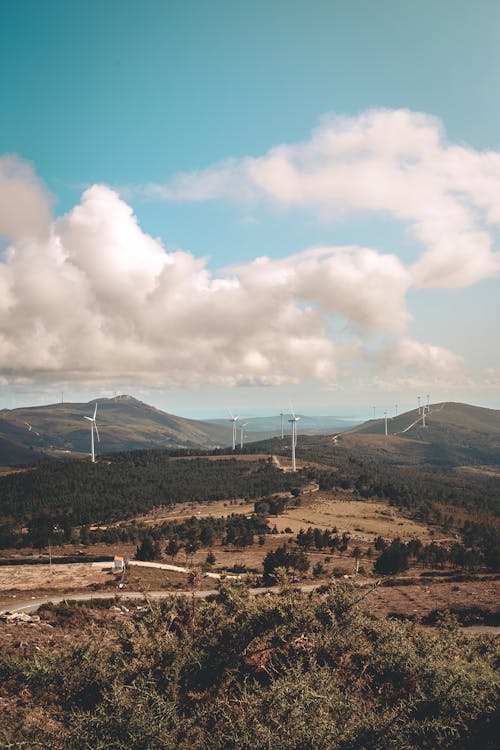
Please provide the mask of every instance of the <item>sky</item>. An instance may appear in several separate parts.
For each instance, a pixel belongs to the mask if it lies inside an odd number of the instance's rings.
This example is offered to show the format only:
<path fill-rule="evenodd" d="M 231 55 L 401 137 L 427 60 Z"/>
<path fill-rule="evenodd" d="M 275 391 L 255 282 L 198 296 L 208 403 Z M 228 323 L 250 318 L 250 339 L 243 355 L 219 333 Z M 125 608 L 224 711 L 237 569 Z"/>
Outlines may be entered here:
<path fill-rule="evenodd" d="M 270 415 L 291 407 L 308 414 L 369 415 L 416 407 L 418 397 L 500 407 L 499 287 L 500 163 L 500 49 L 495 35 L 500 23 L 500 4 L 494 0 L 393 1 L 262 0 L 196 0 L 0 0 L 0 408 L 128 393 L 171 413 L 194 417 L 225 416 L 228 411 Z"/>

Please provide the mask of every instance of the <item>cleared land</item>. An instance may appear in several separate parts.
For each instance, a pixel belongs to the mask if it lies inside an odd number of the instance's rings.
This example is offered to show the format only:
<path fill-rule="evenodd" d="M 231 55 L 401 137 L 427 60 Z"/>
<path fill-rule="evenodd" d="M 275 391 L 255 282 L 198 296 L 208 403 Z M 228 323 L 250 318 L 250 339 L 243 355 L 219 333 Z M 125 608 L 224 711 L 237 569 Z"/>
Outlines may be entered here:
<path fill-rule="evenodd" d="M 270 520 L 271 525 L 276 524 L 278 531 L 290 528 L 295 534 L 300 528 L 315 527 L 328 530 L 336 526 L 340 533 L 347 532 L 359 539 L 371 540 L 378 535 L 391 538 L 398 536 L 404 540 L 418 536 L 423 542 L 431 541 L 433 537 L 432 530 L 426 525 L 404 517 L 393 507 L 382 501 L 368 501 L 354 500 L 351 491 L 333 491 L 331 492 L 319 492 L 302 495 L 302 502 L 300 506 L 286 510 L 283 514 Z"/>

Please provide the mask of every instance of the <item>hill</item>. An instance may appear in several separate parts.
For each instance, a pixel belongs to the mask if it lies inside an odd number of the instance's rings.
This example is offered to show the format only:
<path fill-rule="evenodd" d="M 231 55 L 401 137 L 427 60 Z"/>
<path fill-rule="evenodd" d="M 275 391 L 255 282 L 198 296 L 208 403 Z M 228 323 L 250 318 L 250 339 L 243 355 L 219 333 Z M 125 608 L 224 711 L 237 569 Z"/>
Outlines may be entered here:
<path fill-rule="evenodd" d="M 338 435 L 338 441 L 357 450 L 365 449 L 370 456 L 374 451 L 385 454 L 388 463 L 418 463 L 457 466 L 461 464 L 479 464 L 498 465 L 500 461 L 500 410 L 496 410 L 453 402 L 433 404 L 425 415 L 425 425 L 423 415 L 416 409 L 389 419 L 387 423 L 388 434 L 385 438 L 385 419 L 370 420 L 350 430 L 348 434 Z"/>
<path fill-rule="evenodd" d="M 0 466 L 16 466 L 24 464 L 31 464 L 35 461 L 40 460 L 42 457 L 38 451 L 15 443 L 0 436 Z"/>
<path fill-rule="evenodd" d="M 89 423 L 82 418 L 92 414 L 96 403 L 98 404 L 97 421 L 100 437 L 99 452 L 106 452 L 147 448 L 210 448 L 220 445 L 227 445 L 230 441 L 230 429 L 222 425 L 218 426 L 200 421 L 187 419 L 163 412 L 132 397 L 124 395 L 113 398 L 103 398 L 87 403 L 62 403 L 0 411 L 0 438 L 16 443 L 26 449 L 73 451 L 88 453 L 90 440 L 89 433 Z M 0 466 L 6 463 L 0 445 Z"/>

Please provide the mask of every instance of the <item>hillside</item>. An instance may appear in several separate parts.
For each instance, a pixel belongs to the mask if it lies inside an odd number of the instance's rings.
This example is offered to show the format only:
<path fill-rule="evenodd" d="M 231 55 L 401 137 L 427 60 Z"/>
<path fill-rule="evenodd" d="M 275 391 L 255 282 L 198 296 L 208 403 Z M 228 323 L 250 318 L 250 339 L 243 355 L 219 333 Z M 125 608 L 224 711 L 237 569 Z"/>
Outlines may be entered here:
<path fill-rule="evenodd" d="M 0 466 L 15 466 L 23 464 L 32 464 L 35 460 L 40 460 L 42 456 L 35 450 L 15 443 L 0 436 Z"/>
<path fill-rule="evenodd" d="M 348 435 L 338 435 L 338 442 L 361 450 L 365 448 L 370 455 L 374 451 L 385 452 L 388 462 L 403 463 L 422 463 L 442 465 L 478 464 L 496 465 L 500 463 L 500 411 L 454 402 L 446 402 L 432 405 L 429 412 L 425 414 L 425 427 L 417 409 L 388 419 L 388 438 L 384 434 L 385 428 L 384 419 L 371 420 L 350 430 Z"/>
<path fill-rule="evenodd" d="M 175 416 L 161 411 L 129 396 L 119 396 L 111 399 L 103 398 L 87 403 L 62 403 L 0 411 L 0 437 L 18 444 L 25 448 L 50 449 L 88 453 L 90 444 L 89 423 L 82 418 L 92 414 L 96 402 L 98 405 L 97 422 L 101 442 L 97 446 L 100 453 L 113 451 L 145 448 L 180 447 L 209 448 L 219 445 L 227 445 L 230 441 L 230 428 Z M 0 446 L 0 465 L 7 463 Z"/>

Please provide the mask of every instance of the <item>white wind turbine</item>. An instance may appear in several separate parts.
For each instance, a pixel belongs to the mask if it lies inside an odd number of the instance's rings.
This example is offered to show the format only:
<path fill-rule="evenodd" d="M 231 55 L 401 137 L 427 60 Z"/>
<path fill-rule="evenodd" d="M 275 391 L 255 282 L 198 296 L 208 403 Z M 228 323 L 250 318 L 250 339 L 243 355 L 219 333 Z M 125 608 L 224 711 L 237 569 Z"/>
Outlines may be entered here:
<path fill-rule="evenodd" d="M 244 435 L 244 427 L 246 427 L 248 423 L 244 423 L 240 425 L 240 449 L 243 449 Z"/>
<path fill-rule="evenodd" d="M 295 472 L 296 470 L 296 462 L 295 451 L 297 443 L 297 422 L 300 418 L 295 415 L 292 404 L 291 406 L 292 418 L 288 420 L 292 426 L 291 440 L 292 448 L 292 471 Z"/>
<path fill-rule="evenodd" d="M 232 423 L 232 450 L 234 451 L 236 446 L 237 424 L 237 422 L 239 418 L 239 416 L 234 416 L 230 410 L 228 410 L 230 415 L 230 420 Z"/>
<path fill-rule="evenodd" d="M 84 419 L 90 421 L 91 441 L 91 458 L 92 462 L 95 462 L 94 435 L 94 430 L 97 437 L 98 443 L 100 440 L 99 435 L 96 423 L 97 404 L 96 402 L 93 417 L 84 416 Z"/>

